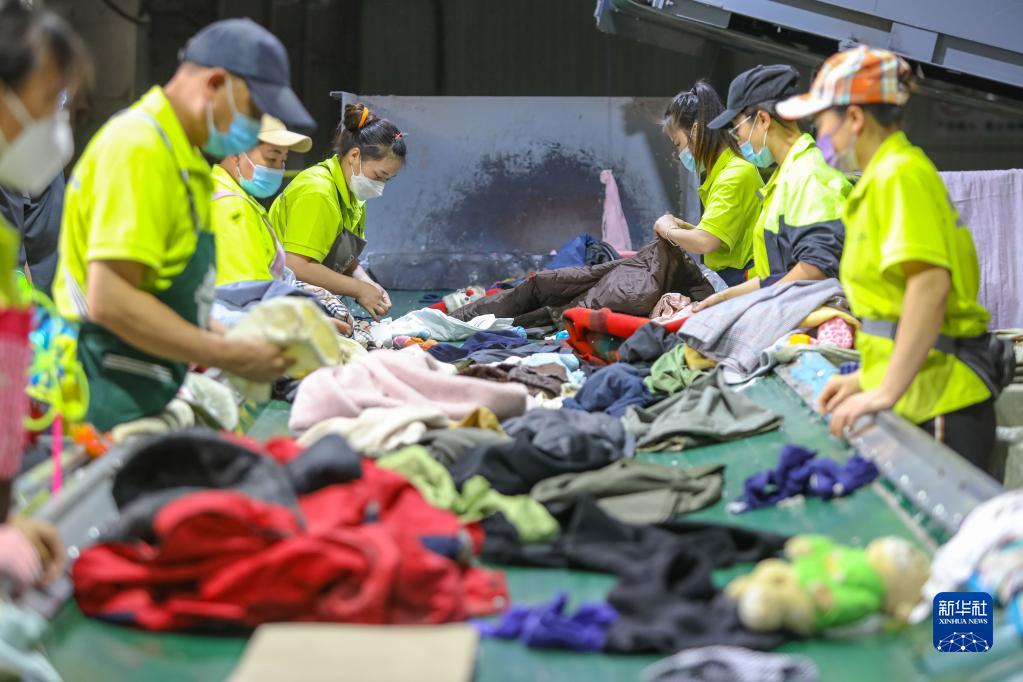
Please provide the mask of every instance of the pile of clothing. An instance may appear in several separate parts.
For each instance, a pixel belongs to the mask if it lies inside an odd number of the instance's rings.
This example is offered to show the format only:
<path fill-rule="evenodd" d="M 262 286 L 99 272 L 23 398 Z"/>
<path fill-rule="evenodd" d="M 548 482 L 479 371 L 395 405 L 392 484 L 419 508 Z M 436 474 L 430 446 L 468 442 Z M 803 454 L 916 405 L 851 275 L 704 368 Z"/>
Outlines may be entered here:
<path fill-rule="evenodd" d="M 430 307 L 360 327 L 358 334 L 372 349 L 310 360 L 315 370 L 291 388 L 290 437 L 260 442 L 207 430 L 178 431 L 135 443 L 113 486 L 120 517 L 74 565 L 75 598 L 86 615 L 154 630 L 249 629 L 269 621 L 324 621 L 370 623 L 440 623 L 503 613 L 501 620 L 479 625 L 485 636 L 515 638 L 529 645 L 622 653 L 702 652 L 661 664 L 681 669 L 705 664 L 811 667 L 790 659 L 750 658 L 748 649 L 769 650 L 789 640 L 791 632 L 752 632 L 741 623 L 735 603 L 711 581 L 715 570 L 776 556 L 788 538 L 729 525 L 679 520 L 721 501 L 727 463 L 669 467 L 637 456 L 641 452 L 673 452 L 776 430 L 782 418 L 733 386 L 810 348 L 850 360 L 856 327 L 835 280 L 781 284 L 694 315 L 692 305 L 714 292 L 694 261 L 661 239 L 625 258 L 590 237 L 567 245 L 548 270 L 481 297 L 476 287 L 442 301 L 453 313 Z M 799 495 L 840 496 L 872 480 L 877 472 L 859 458 L 842 465 L 790 448 L 776 467 L 746 482 L 741 512 Z M 503 565 L 579 569 L 610 574 L 617 581 L 605 600 L 569 609 L 567 594 L 541 605 L 511 605 L 503 574 L 479 565 Z M 309 349 L 326 348 L 318 333 L 305 341 Z"/>

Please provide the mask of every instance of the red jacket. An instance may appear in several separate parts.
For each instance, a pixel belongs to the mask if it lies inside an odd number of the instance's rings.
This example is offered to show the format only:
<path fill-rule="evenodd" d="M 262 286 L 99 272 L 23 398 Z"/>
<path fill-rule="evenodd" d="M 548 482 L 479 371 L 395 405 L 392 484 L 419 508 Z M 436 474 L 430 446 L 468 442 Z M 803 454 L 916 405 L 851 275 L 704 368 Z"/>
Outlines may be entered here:
<path fill-rule="evenodd" d="M 468 567 L 426 547 L 464 542 L 467 533 L 452 513 L 430 506 L 405 479 L 364 459 L 361 480 L 332 485 L 299 498 L 306 525 L 289 507 L 255 499 L 233 490 L 211 490 L 190 494 L 163 505 L 154 520 L 157 543 L 106 543 L 87 548 L 74 565 L 72 576 L 77 601 L 85 614 L 155 630 L 178 630 L 201 626 L 251 628 L 268 621 L 320 621 L 384 624 L 442 623 L 496 612 L 508 603 L 504 574 Z"/>

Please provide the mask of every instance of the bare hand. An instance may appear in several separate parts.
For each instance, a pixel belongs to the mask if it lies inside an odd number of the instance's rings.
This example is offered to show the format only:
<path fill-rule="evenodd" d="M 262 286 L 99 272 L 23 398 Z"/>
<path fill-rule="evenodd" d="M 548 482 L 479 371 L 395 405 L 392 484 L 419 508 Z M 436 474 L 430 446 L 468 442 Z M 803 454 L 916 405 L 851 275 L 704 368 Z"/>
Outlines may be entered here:
<path fill-rule="evenodd" d="M 375 282 L 370 283 L 379 290 L 382 295 L 384 303 L 387 307 L 387 312 L 389 312 L 392 306 L 392 303 L 388 293 L 382 286 Z"/>
<path fill-rule="evenodd" d="M 49 523 L 28 517 L 15 516 L 10 519 L 10 524 L 23 534 L 33 546 L 39 557 L 42 567 L 42 576 L 39 582 L 45 585 L 61 575 L 66 565 L 66 554 L 64 546 L 55 527 Z"/>
<path fill-rule="evenodd" d="M 855 394 L 841 403 L 833 413 L 829 427 L 832 434 L 837 437 L 844 436 L 846 429 L 852 428 L 860 417 L 889 409 L 893 406 L 894 402 L 879 390 L 876 389 Z"/>
<path fill-rule="evenodd" d="M 389 299 L 386 298 L 386 293 L 378 284 L 367 282 L 360 282 L 361 293 L 356 297 L 356 301 L 372 316 L 374 320 L 379 320 L 381 315 L 385 315 L 390 308 Z"/>
<path fill-rule="evenodd" d="M 335 318 L 331 318 L 332 323 L 338 333 L 344 336 L 349 337 L 351 336 L 353 331 L 352 326 L 345 322 L 341 320 Z"/>
<path fill-rule="evenodd" d="M 703 310 L 714 306 L 728 300 L 728 297 L 724 296 L 722 292 L 716 292 L 702 301 L 694 303 L 692 309 L 693 313 L 697 313 Z"/>
<path fill-rule="evenodd" d="M 822 390 L 817 401 L 817 411 L 822 414 L 828 414 L 832 412 L 843 402 L 851 396 L 861 391 L 860 384 L 860 374 L 858 371 L 847 375 L 835 375 L 830 378 Z"/>
<path fill-rule="evenodd" d="M 668 239 L 667 235 L 674 229 L 676 228 L 676 219 L 670 214 L 665 214 L 656 221 L 654 225 L 654 232 L 657 237 Z"/>
<path fill-rule="evenodd" d="M 227 345 L 225 358 L 217 364 L 220 368 L 245 379 L 261 383 L 269 383 L 283 376 L 293 363 L 292 359 L 285 357 L 281 348 L 254 337 L 238 337 L 223 340 Z"/>

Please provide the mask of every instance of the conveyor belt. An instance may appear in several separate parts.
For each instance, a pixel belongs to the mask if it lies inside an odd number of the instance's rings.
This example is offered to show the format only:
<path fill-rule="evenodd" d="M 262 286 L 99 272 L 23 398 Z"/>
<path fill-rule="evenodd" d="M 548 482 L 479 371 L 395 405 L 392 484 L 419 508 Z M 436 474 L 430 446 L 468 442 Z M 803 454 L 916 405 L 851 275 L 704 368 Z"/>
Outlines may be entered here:
<path fill-rule="evenodd" d="M 842 542 L 860 546 L 885 533 L 903 536 L 925 547 L 932 545 L 921 516 L 913 518 L 913 508 L 899 502 L 892 486 L 878 482 L 850 497 L 829 502 L 810 499 L 807 503 L 731 516 L 724 505 L 738 495 L 748 474 L 775 465 L 779 449 L 786 443 L 796 443 L 819 450 L 822 455 L 842 459 L 850 454 L 849 446 L 832 438 L 818 415 L 777 375 L 768 375 L 744 389 L 751 398 L 781 413 L 785 419 L 780 430 L 735 442 L 704 447 L 681 453 L 642 455 L 645 459 L 678 466 L 712 462 L 725 462 L 725 492 L 721 503 L 686 518 L 730 522 L 785 533 L 822 532 Z M 245 638 L 148 633 L 85 619 L 74 604 L 69 604 L 53 620 L 46 647 L 57 669 L 69 680 L 85 682 L 137 679 L 158 682 L 165 680 L 221 680 L 231 671 L 245 646 Z M 829 682 L 846 680 L 1001 679 L 998 669 L 985 676 L 976 670 L 938 677 L 925 675 L 926 662 L 934 663 L 929 622 L 907 630 L 848 641 L 811 641 L 788 644 L 781 651 L 807 654 L 817 662 Z M 481 647 L 476 679 L 480 682 L 507 680 L 586 680 L 591 682 L 636 680 L 640 668 L 658 658 L 649 656 L 622 657 L 528 650 L 516 642 L 484 641 Z M 547 600 L 560 590 L 568 590 L 574 600 L 602 599 L 614 582 L 610 576 L 563 570 L 506 569 L 513 600 L 524 603 Z M 287 433 L 287 404 L 271 403 L 255 416 L 248 433 L 259 438 Z M 720 572 L 714 577 L 723 585 L 734 573 L 749 570 L 747 566 L 731 572 Z M 996 662 L 986 657 L 971 657 L 969 665 Z"/>

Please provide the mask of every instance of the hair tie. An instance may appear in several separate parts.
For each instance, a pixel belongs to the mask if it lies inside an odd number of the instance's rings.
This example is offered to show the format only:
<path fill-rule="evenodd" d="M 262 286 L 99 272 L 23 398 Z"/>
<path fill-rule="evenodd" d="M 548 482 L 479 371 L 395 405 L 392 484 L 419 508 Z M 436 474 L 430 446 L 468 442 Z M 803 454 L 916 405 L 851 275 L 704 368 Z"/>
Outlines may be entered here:
<path fill-rule="evenodd" d="M 369 108 L 364 106 L 363 112 L 359 123 L 357 129 L 361 129 L 366 122 L 369 114 Z"/>
<path fill-rule="evenodd" d="M 395 133 L 395 135 L 392 141 L 392 142 L 396 142 L 398 140 L 403 138 L 404 136 L 403 132 L 399 131 Z"/>

